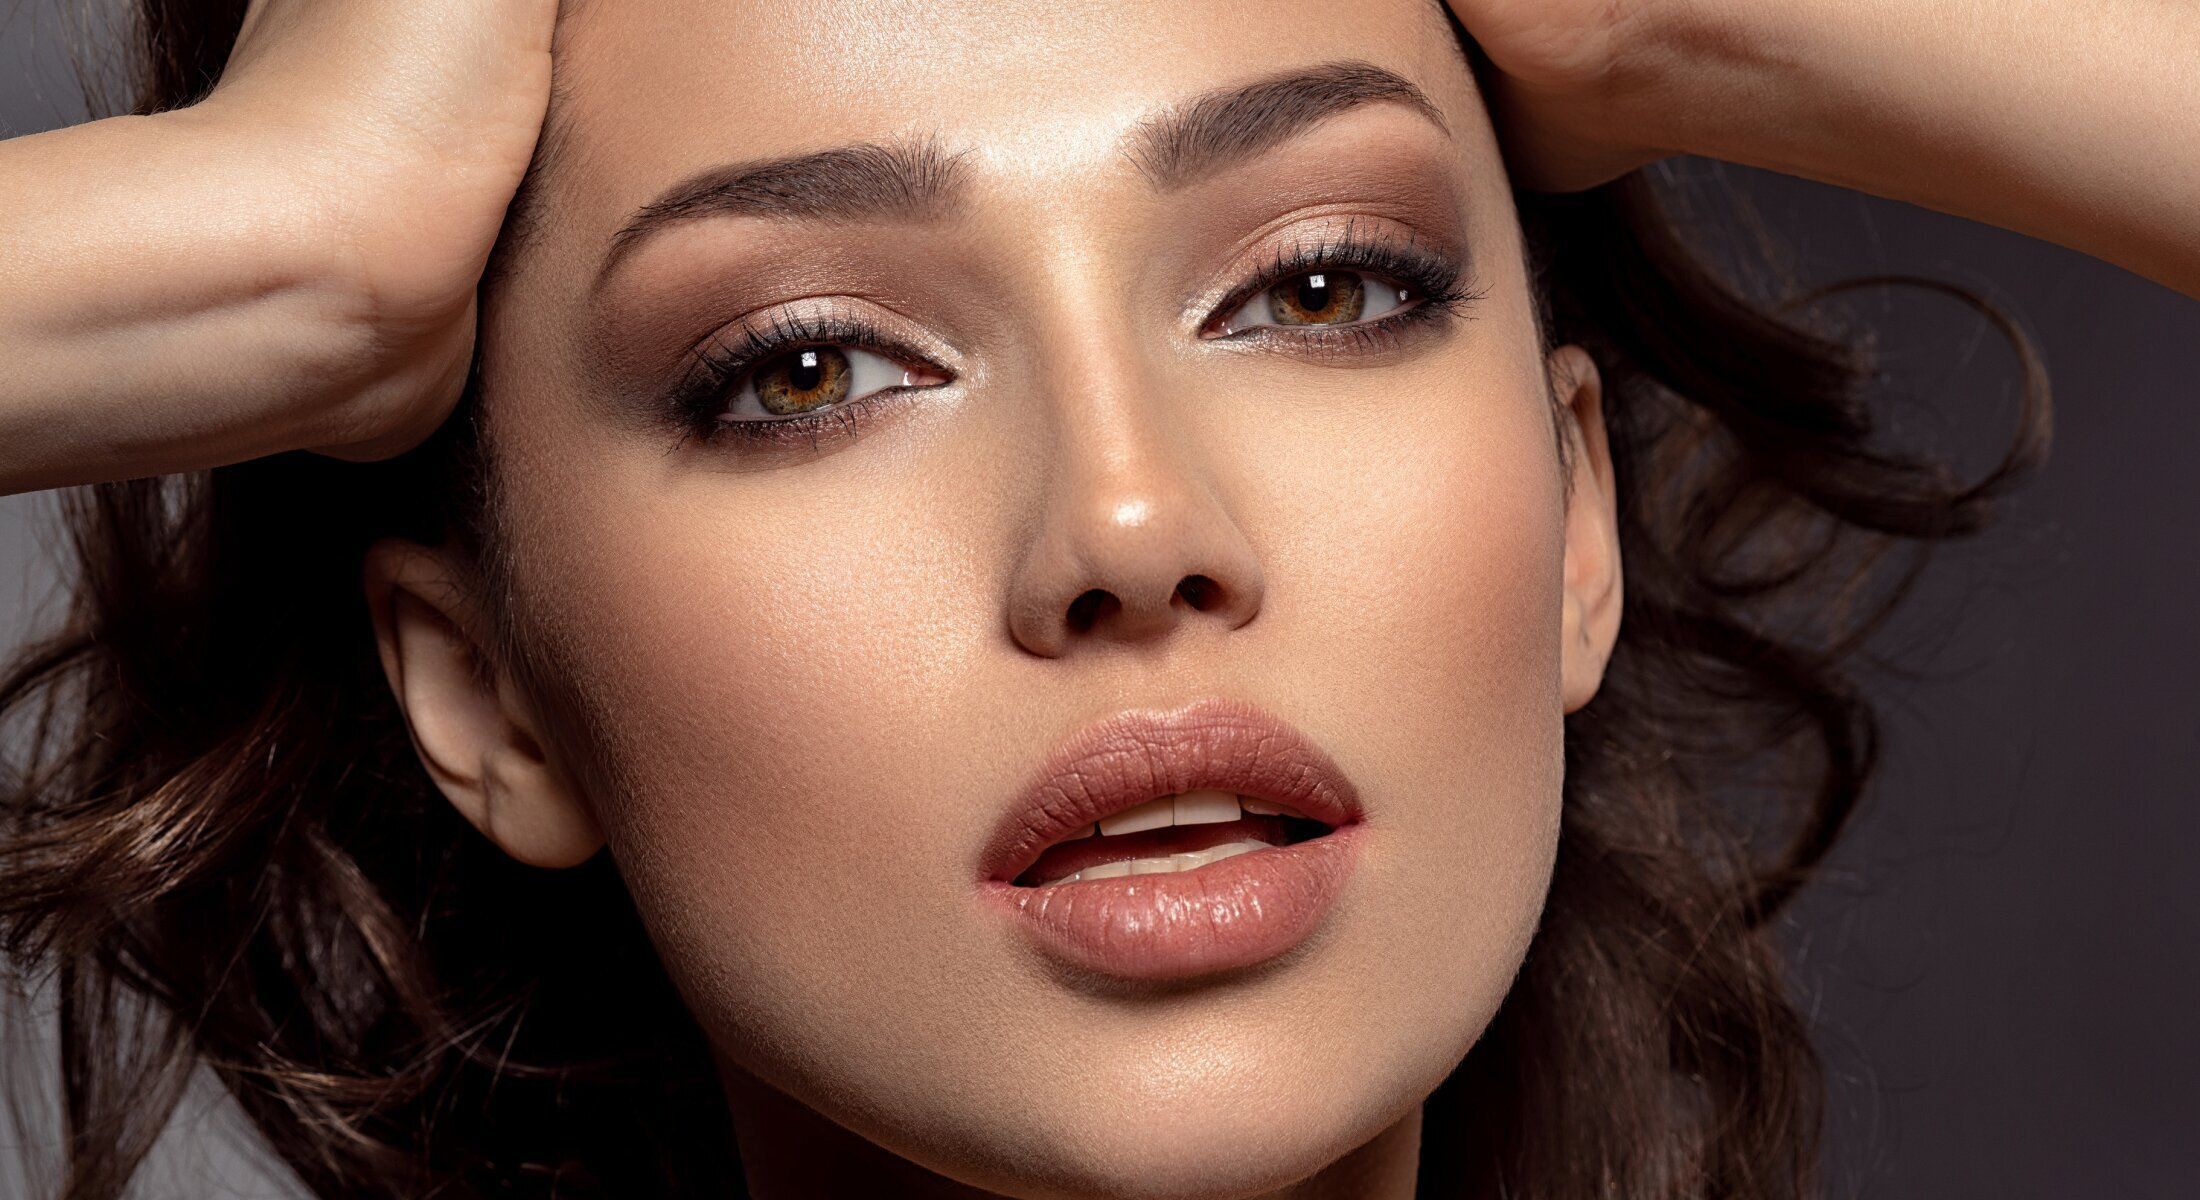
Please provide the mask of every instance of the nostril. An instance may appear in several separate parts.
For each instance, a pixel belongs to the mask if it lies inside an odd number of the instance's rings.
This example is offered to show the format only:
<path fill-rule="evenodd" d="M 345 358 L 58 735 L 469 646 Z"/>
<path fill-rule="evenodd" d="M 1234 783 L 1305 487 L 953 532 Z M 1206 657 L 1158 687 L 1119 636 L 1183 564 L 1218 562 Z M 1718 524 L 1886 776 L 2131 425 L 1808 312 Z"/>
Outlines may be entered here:
<path fill-rule="evenodd" d="M 1089 589 L 1072 601 L 1067 612 L 1067 621 L 1072 629 L 1081 633 L 1089 631 L 1099 621 L 1120 607 L 1120 601 L 1105 589 Z"/>
<path fill-rule="evenodd" d="M 1195 574 L 1185 577 L 1176 590 L 1195 611 L 1207 612 L 1222 602 L 1223 592 L 1221 585 L 1207 576 Z"/>

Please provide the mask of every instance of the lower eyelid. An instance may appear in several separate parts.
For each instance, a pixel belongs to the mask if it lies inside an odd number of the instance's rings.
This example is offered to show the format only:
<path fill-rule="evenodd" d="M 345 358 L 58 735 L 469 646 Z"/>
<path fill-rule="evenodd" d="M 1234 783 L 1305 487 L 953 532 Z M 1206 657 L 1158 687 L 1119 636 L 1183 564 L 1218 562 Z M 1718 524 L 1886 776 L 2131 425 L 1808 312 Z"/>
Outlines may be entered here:
<path fill-rule="evenodd" d="M 763 452 L 793 448 L 822 449 L 833 443 L 856 440 L 867 426 L 930 388 L 882 388 L 868 395 L 797 417 L 762 420 L 720 420 L 709 430 L 706 440 L 724 439 Z"/>
<path fill-rule="evenodd" d="M 958 373 L 902 346 L 873 345 L 868 325 L 830 316 L 814 325 L 779 326 L 775 332 L 826 336 L 810 344 L 831 344 L 875 356 L 900 368 L 897 380 L 804 415 L 726 418 L 723 411 L 754 390 L 753 365 L 743 369 L 739 392 L 725 399 L 716 420 L 707 418 L 706 434 L 729 430 L 738 440 L 815 444 L 820 437 L 854 439 L 860 427 L 919 393 L 957 382 Z M 1316 264 L 1311 268 L 1352 271 L 1389 292 L 1392 306 L 1370 316 L 1339 324 L 1286 326 L 1266 320 L 1226 334 L 1202 335 L 1203 340 L 1232 340 L 1267 345 L 1280 352 L 1321 356 L 1362 357 L 1402 346 L 1409 339 L 1441 332 L 1463 304 L 1479 298 L 1479 290 L 1463 295 L 1448 257 L 1440 260 L 1451 275 L 1439 289 L 1403 282 L 1346 261 Z M 1228 310 L 1230 317 L 1264 300 L 1276 282 L 1268 283 Z M 800 347 L 793 345 L 770 352 L 756 364 Z M 703 415 L 698 406 L 684 406 L 690 420 Z M 854 334 L 861 341 L 840 340 Z"/>
<path fill-rule="evenodd" d="M 1362 357 L 1402 348 L 1419 339 L 1444 333 L 1457 313 L 1453 306 L 1422 301 L 1396 309 L 1378 317 L 1347 323 L 1322 326 L 1257 325 L 1240 332 L 1212 340 L 1237 343 L 1246 348 L 1288 355 Z"/>
<path fill-rule="evenodd" d="M 1428 303 L 1427 297 L 1407 298 L 1414 295 L 1410 285 L 1364 276 L 1370 288 L 1379 287 L 1392 295 L 1391 306 L 1371 315 L 1364 315 L 1354 321 L 1324 324 L 1288 325 L 1269 319 L 1239 324 L 1236 319 L 1242 313 L 1266 308 L 1269 293 L 1276 284 L 1260 290 L 1231 310 L 1221 327 L 1225 332 L 1201 335 L 1209 340 L 1224 337 L 1242 336 L 1257 330 L 1280 330 L 1291 336 L 1363 326 L 1381 322 L 1403 311 Z"/>

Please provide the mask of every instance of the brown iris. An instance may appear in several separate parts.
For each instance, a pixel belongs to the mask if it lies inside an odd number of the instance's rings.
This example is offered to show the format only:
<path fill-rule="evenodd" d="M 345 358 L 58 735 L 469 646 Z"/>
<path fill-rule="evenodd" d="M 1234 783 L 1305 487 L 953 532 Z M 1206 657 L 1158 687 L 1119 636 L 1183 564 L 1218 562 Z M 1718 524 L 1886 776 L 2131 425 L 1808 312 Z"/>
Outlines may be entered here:
<path fill-rule="evenodd" d="M 1312 325 L 1349 323 L 1359 320 L 1365 309 L 1365 288 L 1359 275 L 1349 272 L 1326 270 L 1301 274 L 1269 289 L 1270 312 L 1275 322 L 1282 325 Z"/>
<path fill-rule="evenodd" d="M 802 348 L 769 360 L 758 367 L 752 378 L 761 405 L 776 416 L 806 413 L 845 400 L 849 390 L 850 363 L 843 351 L 827 346 Z"/>

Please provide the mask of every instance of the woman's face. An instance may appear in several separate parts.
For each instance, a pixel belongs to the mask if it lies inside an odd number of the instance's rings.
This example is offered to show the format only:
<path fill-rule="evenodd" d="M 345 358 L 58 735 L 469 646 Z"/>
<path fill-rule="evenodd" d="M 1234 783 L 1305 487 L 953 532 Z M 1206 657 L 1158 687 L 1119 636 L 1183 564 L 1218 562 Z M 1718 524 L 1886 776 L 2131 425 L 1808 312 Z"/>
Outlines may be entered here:
<path fill-rule="evenodd" d="M 445 788 L 521 857 L 569 862 L 601 832 L 675 981 L 715 1046 L 738 1108 L 791 1100 L 938 1174 L 1013 1194 L 1235 1195 L 1304 1178 L 1402 1121 L 1469 1049 L 1507 992 L 1539 916 L 1557 836 L 1564 712 L 1586 700 L 1611 639 L 1595 603 L 1610 599 L 1609 507 L 1567 499 L 1553 425 L 1594 409 L 1594 382 L 1554 394 L 1531 314 L 1515 214 L 1484 108 L 1434 3 L 666 0 L 577 6 L 562 27 L 552 155 L 531 200 L 536 221 L 484 308 L 484 390 L 513 623 L 537 667 L 499 702 L 541 749 L 541 772 L 490 766 Z M 1281 893 L 1234 892 L 1249 938 L 1146 947 L 1138 877 L 1086 880 L 1087 942 L 1046 935 L 987 872 L 1026 786 L 1065 740 L 1127 710 L 1166 711 L 1217 698 L 1275 715 L 1332 761 L 1360 802 L 1322 902 L 1275 917 Z"/>

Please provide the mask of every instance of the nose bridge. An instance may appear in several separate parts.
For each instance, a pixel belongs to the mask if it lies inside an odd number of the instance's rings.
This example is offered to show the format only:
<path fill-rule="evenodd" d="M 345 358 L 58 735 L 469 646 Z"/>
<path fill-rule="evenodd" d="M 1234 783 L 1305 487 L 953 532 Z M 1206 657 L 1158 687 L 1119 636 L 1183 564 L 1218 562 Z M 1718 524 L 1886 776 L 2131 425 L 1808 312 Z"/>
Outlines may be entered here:
<path fill-rule="evenodd" d="M 1043 290 L 1050 299 L 1033 312 L 1036 402 L 1045 408 L 1051 441 L 1038 468 L 1046 473 L 1039 516 L 1012 585 L 1008 617 L 1016 640 L 1031 652 L 1054 657 L 1085 645 L 1152 641 L 1193 620 L 1236 629 L 1258 612 L 1262 590 L 1260 565 L 1243 531 L 1215 490 L 1212 467 L 1179 406 L 1193 399 L 1173 393 L 1164 356 L 1146 344 L 1166 332 L 1140 327 L 1138 303 L 1086 260 L 1071 260 Z"/>

